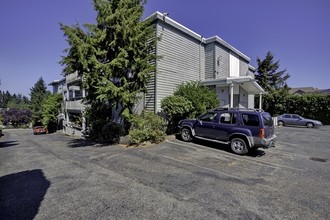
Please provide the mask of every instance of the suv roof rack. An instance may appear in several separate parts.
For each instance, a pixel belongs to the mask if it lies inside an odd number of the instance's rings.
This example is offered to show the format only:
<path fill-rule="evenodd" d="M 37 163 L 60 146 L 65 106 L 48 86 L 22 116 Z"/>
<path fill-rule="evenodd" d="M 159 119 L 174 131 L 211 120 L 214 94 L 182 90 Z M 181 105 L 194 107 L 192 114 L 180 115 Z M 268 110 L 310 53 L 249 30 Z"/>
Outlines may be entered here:
<path fill-rule="evenodd" d="M 229 110 L 244 111 L 249 111 L 260 112 L 264 112 L 263 109 L 246 108 L 230 108 L 224 107 L 226 108 L 219 107 L 211 110 L 216 111 L 222 111 Z"/>

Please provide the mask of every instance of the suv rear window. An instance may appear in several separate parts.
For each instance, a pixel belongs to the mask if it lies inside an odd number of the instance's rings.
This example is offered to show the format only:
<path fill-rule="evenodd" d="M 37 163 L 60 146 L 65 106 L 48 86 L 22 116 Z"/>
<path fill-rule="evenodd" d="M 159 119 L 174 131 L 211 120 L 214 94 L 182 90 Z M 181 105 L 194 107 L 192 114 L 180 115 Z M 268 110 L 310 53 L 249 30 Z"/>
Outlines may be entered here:
<path fill-rule="evenodd" d="M 257 115 L 251 114 L 242 114 L 243 124 L 247 126 L 259 126 L 259 117 Z"/>
<path fill-rule="evenodd" d="M 262 114 L 263 119 L 264 121 L 264 125 L 267 126 L 273 126 L 274 123 L 273 122 L 272 117 L 268 114 Z"/>

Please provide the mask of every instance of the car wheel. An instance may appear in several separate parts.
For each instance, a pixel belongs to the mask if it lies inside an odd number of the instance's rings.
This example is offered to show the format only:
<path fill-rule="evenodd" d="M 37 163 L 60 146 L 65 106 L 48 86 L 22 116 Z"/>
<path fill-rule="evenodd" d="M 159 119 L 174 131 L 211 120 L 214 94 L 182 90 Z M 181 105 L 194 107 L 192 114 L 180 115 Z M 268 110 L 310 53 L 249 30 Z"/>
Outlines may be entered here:
<path fill-rule="evenodd" d="M 181 136 L 182 140 L 187 142 L 192 141 L 192 137 L 190 129 L 186 128 L 182 128 L 181 132 Z"/>
<path fill-rule="evenodd" d="M 233 138 L 230 143 L 231 147 L 231 150 L 235 153 L 239 155 L 243 155 L 248 153 L 248 148 L 246 143 L 243 139 L 239 138 Z"/>
<path fill-rule="evenodd" d="M 309 123 L 306 123 L 306 127 L 309 128 L 313 128 L 314 126 L 315 125 L 311 122 L 307 122 Z"/>
<path fill-rule="evenodd" d="M 278 126 L 284 126 L 284 122 L 282 121 L 278 121 Z"/>

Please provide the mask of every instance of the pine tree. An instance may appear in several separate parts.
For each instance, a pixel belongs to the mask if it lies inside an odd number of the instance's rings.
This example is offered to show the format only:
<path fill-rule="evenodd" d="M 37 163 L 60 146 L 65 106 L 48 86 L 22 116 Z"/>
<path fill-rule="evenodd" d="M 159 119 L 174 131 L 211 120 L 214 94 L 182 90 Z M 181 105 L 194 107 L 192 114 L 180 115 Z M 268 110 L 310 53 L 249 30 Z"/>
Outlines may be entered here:
<path fill-rule="evenodd" d="M 156 58 L 154 51 L 156 37 L 154 28 L 149 21 L 140 22 L 143 14 L 143 5 L 146 1 L 136 0 L 94 0 L 94 8 L 97 12 L 96 25 L 90 24 L 85 24 L 82 28 L 78 25 L 68 26 L 61 24 L 61 28 L 68 39 L 70 47 L 66 51 L 68 55 L 63 58 L 61 63 L 65 66 L 64 73 L 69 74 L 76 71 L 83 76 L 83 85 L 87 92 L 86 101 L 91 107 L 91 111 L 96 111 L 104 109 L 104 104 L 116 107 L 124 118 L 128 119 L 132 113 L 132 109 L 140 93 L 145 91 L 148 82 L 151 76 L 155 71 L 154 61 Z M 97 106 L 103 106 L 98 109 Z"/>
<path fill-rule="evenodd" d="M 33 124 L 38 123 L 36 122 L 41 122 L 43 117 L 42 116 L 43 113 L 42 108 L 42 104 L 44 100 L 47 95 L 47 88 L 45 83 L 42 77 L 41 76 L 34 86 L 30 90 L 31 103 L 32 119 Z"/>
<path fill-rule="evenodd" d="M 255 78 L 260 86 L 266 90 L 264 91 L 271 92 L 277 90 L 285 90 L 287 91 L 289 89 L 287 84 L 286 81 L 290 76 L 287 72 L 286 74 L 286 69 L 282 70 L 283 71 L 278 71 L 279 66 L 279 61 L 274 62 L 273 59 L 274 59 L 274 55 L 270 52 L 268 52 L 264 60 L 260 60 L 258 56 L 257 61 L 258 66 L 257 73 L 255 77 Z"/>

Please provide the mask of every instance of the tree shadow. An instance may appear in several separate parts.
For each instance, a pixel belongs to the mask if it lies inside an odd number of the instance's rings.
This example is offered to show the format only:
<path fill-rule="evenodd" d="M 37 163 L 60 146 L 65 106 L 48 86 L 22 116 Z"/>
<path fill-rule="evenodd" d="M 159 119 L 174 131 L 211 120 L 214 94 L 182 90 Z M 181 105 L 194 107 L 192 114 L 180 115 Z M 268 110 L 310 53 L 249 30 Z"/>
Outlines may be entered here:
<path fill-rule="evenodd" d="M 109 146 L 109 143 L 100 143 L 87 139 L 74 139 L 70 141 L 68 145 L 69 147 L 74 148 L 89 147 L 91 146 L 96 147 L 100 147 Z"/>
<path fill-rule="evenodd" d="M 4 142 L 0 142 L 0 148 L 4 148 L 14 146 L 19 144 L 19 142 L 17 141 L 2 141 Z"/>
<path fill-rule="evenodd" d="M 193 142 L 194 143 L 196 144 L 205 146 L 211 148 L 228 152 L 234 154 L 231 150 L 229 145 L 223 144 L 218 143 L 210 141 L 198 139 L 194 139 Z M 260 149 L 252 149 L 245 155 L 241 155 L 244 156 L 256 157 L 260 157 L 264 155 L 265 155 L 265 151 L 264 151 Z M 176 138 L 176 139 L 182 141 L 181 137 L 177 133 Z M 239 156 L 238 154 L 237 156 Z"/>
<path fill-rule="evenodd" d="M 40 205 L 43 200 L 46 193 L 50 185 L 50 181 L 46 179 L 41 169 L 37 169 L 35 170 L 29 170 L 0 177 L 0 219 L 33 219 L 37 214 L 39 210 Z"/>

